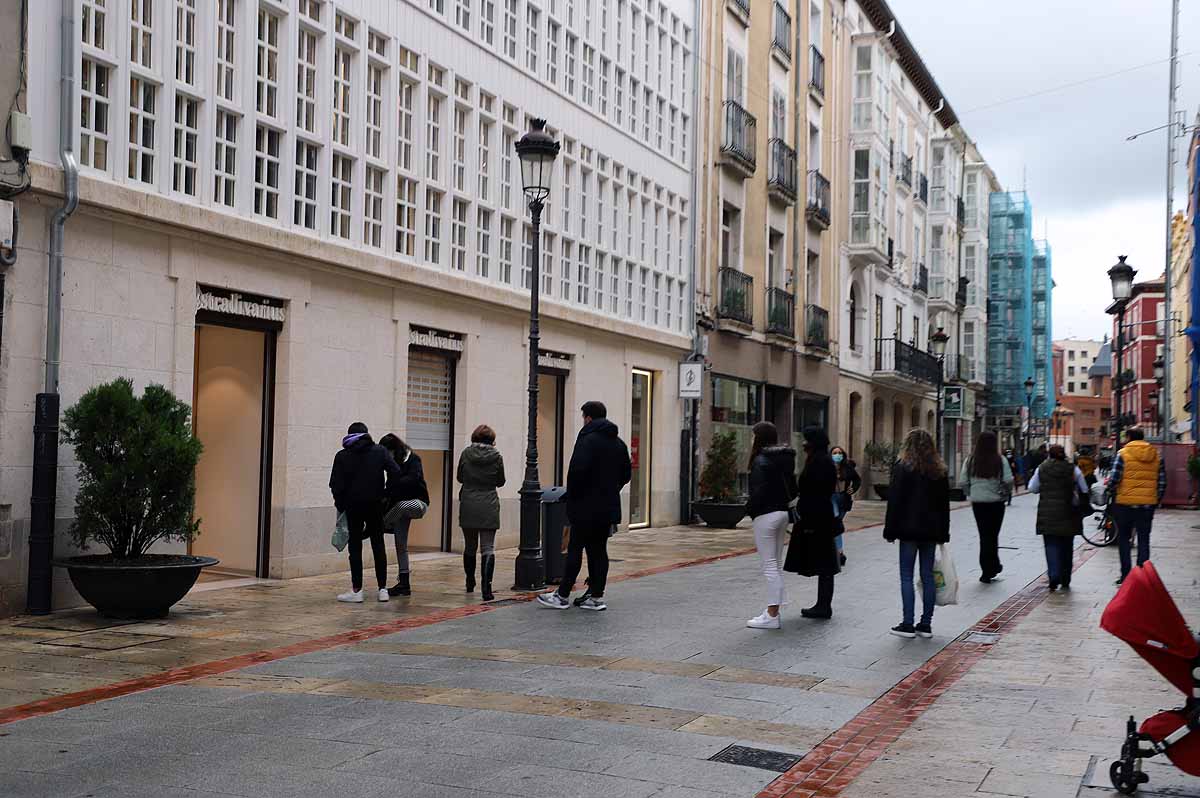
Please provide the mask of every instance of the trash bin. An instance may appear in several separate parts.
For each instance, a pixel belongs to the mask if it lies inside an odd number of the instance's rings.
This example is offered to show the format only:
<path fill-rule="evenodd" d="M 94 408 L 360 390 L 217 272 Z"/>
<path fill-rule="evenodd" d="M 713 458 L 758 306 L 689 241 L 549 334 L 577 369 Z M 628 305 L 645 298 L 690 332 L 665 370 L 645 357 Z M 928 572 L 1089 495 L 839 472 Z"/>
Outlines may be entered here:
<path fill-rule="evenodd" d="M 562 540 L 564 528 L 567 524 L 565 496 L 567 488 L 560 486 L 542 489 L 542 552 L 547 584 L 557 584 L 562 580 L 565 558 L 562 552 Z"/>

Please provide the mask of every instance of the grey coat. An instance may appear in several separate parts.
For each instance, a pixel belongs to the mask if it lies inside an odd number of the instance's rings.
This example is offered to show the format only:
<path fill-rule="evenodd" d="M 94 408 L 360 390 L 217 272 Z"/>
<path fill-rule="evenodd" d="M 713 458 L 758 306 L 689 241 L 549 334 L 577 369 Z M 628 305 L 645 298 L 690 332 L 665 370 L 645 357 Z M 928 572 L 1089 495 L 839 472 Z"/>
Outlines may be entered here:
<path fill-rule="evenodd" d="M 457 469 L 457 481 L 462 485 L 459 495 L 459 525 L 465 529 L 497 530 L 500 525 L 500 505 L 497 489 L 506 483 L 502 458 L 497 448 L 489 444 L 473 443 L 462 452 Z"/>

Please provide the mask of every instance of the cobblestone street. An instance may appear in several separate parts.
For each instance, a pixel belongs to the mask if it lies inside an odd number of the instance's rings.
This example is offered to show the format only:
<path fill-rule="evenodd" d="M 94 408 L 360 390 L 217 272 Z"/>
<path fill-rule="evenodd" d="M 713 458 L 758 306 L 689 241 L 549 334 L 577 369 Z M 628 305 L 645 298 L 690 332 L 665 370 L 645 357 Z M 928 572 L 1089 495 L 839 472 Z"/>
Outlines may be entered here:
<path fill-rule="evenodd" d="M 443 602 L 422 596 L 418 607 L 330 605 L 333 580 L 307 580 L 314 604 L 279 600 L 296 594 L 300 581 L 274 591 L 242 588 L 197 593 L 168 625 L 202 628 L 237 604 L 262 624 L 253 656 L 237 645 L 198 634 L 142 643 L 144 664 L 91 641 L 148 633 L 128 627 L 58 634 L 58 663 L 117 662 L 144 681 L 105 700 L 71 694 L 112 675 L 60 677 L 53 690 L 76 707 L 45 715 L 51 704 L 15 707 L 0 731 L 0 794 L 27 796 L 316 796 L 361 792 L 412 796 L 599 795 L 699 798 L 764 795 L 908 796 L 918 787 L 923 795 L 1106 796 L 1107 764 L 1119 751 L 1124 719 L 1178 703 L 1165 684 L 1121 643 L 1098 629 L 1098 617 L 1113 590 L 1116 550 L 1079 549 L 1080 569 L 1069 595 L 1045 593 L 1040 540 L 1029 531 L 1034 501 L 1018 496 L 1003 530 L 1005 582 L 980 585 L 972 514 L 955 511 L 953 549 L 962 582 L 959 605 L 938 609 L 933 640 L 901 640 L 886 633 L 899 614 L 893 549 L 873 526 L 847 535 L 848 569 L 839 579 L 832 622 L 804 622 L 797 614 L 816 590 L 810 581 L 791 576 L 782 632 L 750 631 L 743 622 L 762 608 L 756 556 L 733 556 L 679 568 L 660 562 L 673 547 L 677 563 L 739 552 L 747 535 L 695 529 L 632 534 L 615 547 L 626 573 L 653 572 L 612 585 L 609 613 L 549 612 L 524 601 L 477 611 L 452 594 L 451 563 L 419 563 L 423 571 L 446 568 Z M 1188 513 L 1163 513 L 1155 528 L 1155 557 L 1187 618 L 1200 612 L 1195 579 L 1200 555 Z M 42 631 L 60 615 L 31 628 L 27 619 L 5 629 L 5 688 L 22 687 L 21 664 L 46 668 Z M 789 773 L 709 760 L 733 744 L 803 757 Z M 1153 762 L 1148 794 L 1200 795 L 1200 786 Z M 166 641 L 187 669 L 158 669 Z M 296 646 L 295 636 L 312 649 L 291 657 L 270 645 Z M 976 644 L 963 633 L 984 628 L 1000 635 Z M 82 628 L 87 612 L 61 615 Z M 145 690 L 165 673 L 170 684 Z"/>

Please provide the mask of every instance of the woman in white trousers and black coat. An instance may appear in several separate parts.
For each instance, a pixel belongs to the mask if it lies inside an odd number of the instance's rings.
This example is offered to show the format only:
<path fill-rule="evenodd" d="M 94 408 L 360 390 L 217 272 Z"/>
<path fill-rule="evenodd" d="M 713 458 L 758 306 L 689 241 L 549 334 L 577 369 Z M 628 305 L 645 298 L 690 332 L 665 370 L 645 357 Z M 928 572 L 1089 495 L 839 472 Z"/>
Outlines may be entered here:
<path fill-rule="evenodd" d="M 789 524 L 788 506 L 796 494 L 795 462 L 796 452 L 791 447 L 778 445 L 778 431 L 773 423 L 761 422 L 753 426 L 753 442 L 750 457 L 750 493 L 747 510 L 753 521 L 753 530 L 767 589 L 766 608 L 762 614 L 747 621 L 747 627 L 759 629 L 777 629 L 781 627 L 780 608 L 786 602 L 782 568 L 784 548 Z"/>

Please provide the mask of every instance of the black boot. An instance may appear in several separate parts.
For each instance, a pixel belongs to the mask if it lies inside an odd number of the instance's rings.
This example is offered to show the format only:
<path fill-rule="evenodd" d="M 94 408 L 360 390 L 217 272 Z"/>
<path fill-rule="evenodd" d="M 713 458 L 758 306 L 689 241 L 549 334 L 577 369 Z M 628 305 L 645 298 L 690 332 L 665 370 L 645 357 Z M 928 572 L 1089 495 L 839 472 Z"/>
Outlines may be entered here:
<path fill-rule="evenodd" d="M 463 564 L 465 575 L 465 590 L 468 594 L 474 592 L 476 584 L 476 556 L 472 554 L 463 553 Z"/>
<path fill-rule="evenodd" d="M 834 577 L 830 575 L 823 575 L 818 577 L 818 595 L 816 604 L 812 607 L 800 610 L 802 617 L 814 619 L 830 619 L 832 615 L 832 602 L 834 587 Z"/>
<path fill-rule="evenodd" d="M 388 589 L 389 595 L 393 597 L 400 596 L 407 596 L 411 595 L 410 577 L 410 573 L 402 573 L 398 575 L 398 581 L 396 585 Z"/>
<path fill-rule="evenodd" d="M 491 601 L 495 598 L 492 589 L 492 584 L 495 565 L 495 554 L 489 554 L 482 557 L 481 569 L 482 587 L 482 599 L 485 601 Z"/>

